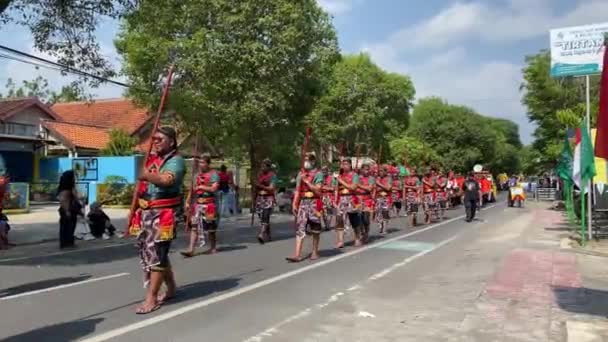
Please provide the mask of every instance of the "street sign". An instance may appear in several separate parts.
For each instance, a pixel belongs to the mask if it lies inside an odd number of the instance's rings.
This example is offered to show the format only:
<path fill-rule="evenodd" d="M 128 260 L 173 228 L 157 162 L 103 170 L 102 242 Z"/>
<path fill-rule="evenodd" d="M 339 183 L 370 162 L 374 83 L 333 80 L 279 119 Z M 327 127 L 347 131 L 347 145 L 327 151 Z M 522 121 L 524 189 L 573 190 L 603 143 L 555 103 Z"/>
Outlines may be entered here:
<path fill-rule="evenodd" d="M 597 74 L 602 71 L 602 62 L 604 47 L 604 34 L 608 33 L 608 23 L 554 29 L 550 31 L 551 61 L 551 77 L 578 76 Z"/>

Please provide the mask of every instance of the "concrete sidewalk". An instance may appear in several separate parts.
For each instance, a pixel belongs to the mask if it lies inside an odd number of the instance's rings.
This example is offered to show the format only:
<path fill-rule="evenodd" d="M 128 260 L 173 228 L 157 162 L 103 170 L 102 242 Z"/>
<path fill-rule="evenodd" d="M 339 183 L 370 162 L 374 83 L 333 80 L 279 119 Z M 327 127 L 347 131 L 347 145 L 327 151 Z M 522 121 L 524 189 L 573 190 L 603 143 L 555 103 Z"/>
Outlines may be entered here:
<path fill-rule="evenodd" d="M 560 249 L 560 237 L 566 232 L 557 229 L 563 222 L 562 213 L 549 210 L 545 204 L 529 203 L 525 209 L 507 208 L 503 210 L 522 210 L 516 220 L 497 223 L 484 229 L 475 229 L 475 224 L 460 240 L 470 240 L 464 245 L 454 242 L 425 256 L 425 264 L 414 262 L 407 267 L 398 266 L 386 273 L 371 278 L 365 285 L 343 291 L 339 295 L 316 307 L 315 312 L 310 312 L 274 331 L 269 341 L 281 341 L 298 336 L 299 341 L 514 341 L 569 341 L 584 342 L 607 341 L 606 316 L 608 312 L 608 260 L 586 255 L 579 255 Z M 411 275 L 431 266 L 435 269 L 421 281 L 407 285 Z"/>

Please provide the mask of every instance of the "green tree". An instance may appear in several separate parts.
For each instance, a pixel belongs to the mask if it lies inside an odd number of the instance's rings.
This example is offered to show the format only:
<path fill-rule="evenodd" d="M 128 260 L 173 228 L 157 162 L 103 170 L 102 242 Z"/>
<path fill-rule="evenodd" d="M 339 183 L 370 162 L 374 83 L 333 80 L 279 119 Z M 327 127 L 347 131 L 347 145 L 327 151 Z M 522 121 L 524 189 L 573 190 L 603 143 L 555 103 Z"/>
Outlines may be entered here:
<path fill-rule="evenodd" d="M 22 81 L 22 86 L 18 86 L 10 77 L 5 86 L 6 90 L 5 94 L 0 93 L 0 98 L 12 98 L 35 97 L 39 98 L 43 102 L 50 104 L 61 102 L 67 102 L 84 100 L 85 98 L 83 89 L 76 83 L 73 83 L 69 85 L 63 86 L 60 92 L 55 92 L 50 90 L 48 81 L 44 78 L 40 76 L 30 81 Z"/>
<path fill-rule="evenodd" d="M 397 74 L 386 72 L 373 63 L 369 56 L 365 54 L 349 56 L 344 56 L 341 61 L 334 66 L 324 94 L 319 100 L 310 116 L 310 121 L 315 133 L 316 140 L 323 145 L 335 145 L 345 141 L 351 143 L 346 148 L 345 153 L 353 155 L 355 143 L 365 144 L 377 149 L 379 144 L 386 146 L 392 135 L 402 134 L 408 126 L 409 112 L 415 93 L 414 87 L 409 77 Z"/>
<path fill-rule="evenodd" d="M 45 52 L 56 58 L 58 62 L 69 67 L 87 71 L 94 75 L 102 77 L 110 77 L 115 75 L 112 65 L 102 53 L 96 35 L 100 25 L 104 20 L 119 18 L 129 13 L 137 7 L 139 0 L 9 0 L 0 0 L 0 26 L 12 23 L 23 26 L 29 29 L 34 39 L 33 43 L 35 48 L 40 51 Z M 97 80 L 81 76 L 82 81 L 87 81 L 94 86 L 100 84 Z"/>
<path fill-rule="evenodd" d="M 468 107 L 452 105 L 438 98 L 421 99 L 414 109 L 408 134 L 429 145 L 442 159 L 444 167 L 463 172 L 471 170 L 474 165 L 479 163 L 489 165 L 496 153 L 497 133 L 492 128 L 486 118 L 478 114 Z"/>
<path fill-rule="evenodd" d="M 438 154 L 426 144 L 416 138 L 407 136 L 404 136 L 392 139 L 389 143 L 390 151 L 390 159 L 399 163 L 402 163 L 405 158 L 406 165 L 410 167 L 419 168 L 431 165 L 441 165 L 442 161 Z"/>
<path fill-rule="evenodd" d="M 535 141 L 532 146 L 540 153 L 541 164 L 554 165 L 561 149 L 561 143 L 567 127 L 576 127 L 585 114 L 585 78 L 568 77 L 560 78 L 552 78 L 549 73 L 550 67 L 550 51 L 543 50 L 537 54 L 526 57 L 526 65 L 523 70 L 524 81 L 520 89 L 524 91 L 523 104 L 527 107 L 528 118 L 539 127 L 534 132 Z M 598 107 L 599 77 L 591 75 L 591 86 L 592 120 L 594 123 Z"/>
<path fill-rule="evenodd" d="M 288 132 L 286 140 L 277 143 L 294 146 L 292 153 L 297 156 L 296 140 L 301 142 L 303 134 L 303 119 L 322 90 L 322 79 L 338 56 L 337 38 L 329 16 L 312 0 L 293 1 L 285 0 L 232 1 L 218 0 L 142 0 L 136 11 L 127 16 L 116 43 L 117 48 L 125 60 L 124 71 L 130 78 L 133 85 L 128 94 L 143 104 L 153 107 L 158 101 L 159 81 L 170 63 L 174 64 L 177 70 L 169 105 L 189 127 L 199 127 L 214 145 L 225 147 L 231 157 L 248 156 L 255 171 L 261 158 L 271 155 L 277 142 L 273 136 L 279 132 Z"/>
<path fill-rule="evenodd" d="M 137 144 L 137 139 L 131 136 L 125 131 L 121 129 L 112 129 L 109 133 L 109 141 L 105 148 L 101 149 L 101 154 L 105 156 L 125 156 L 132 155 Z"/>

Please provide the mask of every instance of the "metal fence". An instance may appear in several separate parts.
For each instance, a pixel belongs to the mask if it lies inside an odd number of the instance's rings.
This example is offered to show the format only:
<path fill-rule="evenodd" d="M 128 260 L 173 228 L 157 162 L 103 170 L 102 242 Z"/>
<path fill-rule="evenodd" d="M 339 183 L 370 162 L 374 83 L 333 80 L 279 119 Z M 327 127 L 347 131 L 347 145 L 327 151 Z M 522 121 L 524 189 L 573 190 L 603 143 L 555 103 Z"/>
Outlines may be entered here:
<path fill-rule="evenodd" d="M 535 193 L 536 202 L 537 201 L 555 201 L 557 198 L 557 189 L 555 188 L 545 188 L 537 187 Z"/>

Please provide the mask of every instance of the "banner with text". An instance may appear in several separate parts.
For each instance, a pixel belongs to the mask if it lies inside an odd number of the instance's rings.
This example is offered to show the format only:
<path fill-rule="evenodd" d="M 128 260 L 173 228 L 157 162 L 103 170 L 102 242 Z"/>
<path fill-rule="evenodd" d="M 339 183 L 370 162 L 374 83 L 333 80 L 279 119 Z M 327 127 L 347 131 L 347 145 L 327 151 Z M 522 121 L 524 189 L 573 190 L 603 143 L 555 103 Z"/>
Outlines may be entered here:
<path fill-rule="evenodd" d="M 608 23 L 554 29 L 550 31 L 551 55 L 551 77 L 578 76 L 597 74 L 602 71 L 602 60 L 604 48 L 604 34 L 608 32 Z"/>

